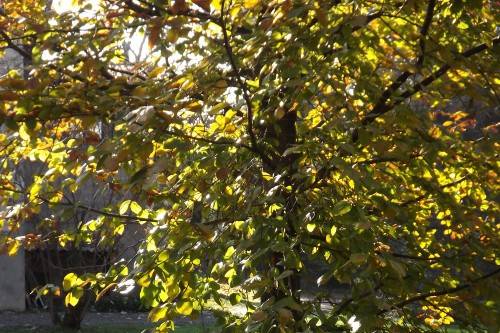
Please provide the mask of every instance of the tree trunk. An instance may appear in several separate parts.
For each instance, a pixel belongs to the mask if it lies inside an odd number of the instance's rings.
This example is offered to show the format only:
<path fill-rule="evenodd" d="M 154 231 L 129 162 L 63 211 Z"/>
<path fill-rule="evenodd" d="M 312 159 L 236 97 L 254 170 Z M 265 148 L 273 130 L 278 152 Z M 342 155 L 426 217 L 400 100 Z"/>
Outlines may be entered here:
<path fill-rule="evenodd" d="M 295 187 L 289 175 L 293 175 L 296 169 L 296 165 L 299 155 L 295 153 L 283 156 L 285 151 L 295 145 L 297 136 L 296 127 L 297 115 L 295 111 L 287 111 L 282 118 L 278 119 L 270 124 L 266 131 L 266 135 L 265 139 L 274 146 L 278 155 L 273 161 L 275 166 L 273 171 L 268 167 L 264 170 L 270 174 L 277 173 L 282 173 L 286 171 L 285 185 Z M 293 269 L 293 274 L 285 279 L 285 284 L 290 294 L 285 293 L 276 286 L 273 286 L 269 292 L 262 295 L 261 301 L 264 302 L 273 296 L 276 302 L 291 295 L 297 303 L 300 304 L 300 277 L 297 270 Z M 285 216 L 284 217 L 287 224 L 286 235 L 286 240 L 290 240 L 297 236 L 297 232 L 295 229 L 293 219 L 297 214 L 296 197 L 292 194 L 286 194 Z M 284 265 L 279 263 L 284 261 L 284 253 L 274 252 L 271 254 L 270 267 L 276 269 L 281 273 L 287 269 Z M 296 322 L 303 318 L 299 311 L 292 310 Z M 291 251 L 299 250 L 295 247 L 289 250 Z"/>
<path fill-rule="evenodd" d="M 62 327 L 73 330 L 79 330 L 81 327 L 81 323 L 83 319 L 84 315 L 85 315 L 92 300 L 92 295 L 89 290 L 85 290 L 83 295 L 80 299 L 76 306 L 67 305 L 61 324 Z"/>

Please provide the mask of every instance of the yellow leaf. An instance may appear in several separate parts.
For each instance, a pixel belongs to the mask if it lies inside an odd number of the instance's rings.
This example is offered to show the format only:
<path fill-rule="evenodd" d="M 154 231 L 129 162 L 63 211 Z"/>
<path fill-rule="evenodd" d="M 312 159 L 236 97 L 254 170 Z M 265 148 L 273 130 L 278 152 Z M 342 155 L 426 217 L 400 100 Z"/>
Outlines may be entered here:
<path fill-rule="evenodd" d="M 124 215 L 128 210 L 131 204 L 131 200 L 126 200 L 122 202 L 119 207 L 119 213 L 120 215 Z"/>
<path fill-rule="evenodd" d="M 242 231 L 245 224 L 245 222 L 243 221 L 234 221 L 233 225 L 236 230 L 241 231 Z"/>
<path fill-rule="evenodd" d="M 65 298 L 65 305 L 67 306 L 69 305 L 76 306 L 78 302 L 78 299 L 71 294 L 73 293 L 68 293 Z"/>
<path fill-rule="evenodd" d="M 264 180 L 268 181 L 273 179 L 273 176 L 268 173 L 264 171 L 262 171 L 262 176 L 264 179 Z"/>
<path fill-rule="evenodd" d="M 22 139 L 27 141 L 30 140 L 30 134 L 28 133 L 28 129 L 26 125 L 27 124 L 22 124 L 19 129 L 19 135 L 21 138 Z"/>
<path fill-rule="evenodd" d="M 235 125 L 231 123 L 230 123 L 224 128 L 224 132 L 228 134 L 233 134 L 237 129 Z"/>
<path fill-rule="evenodd" d="M 175 43 L 178 40 L 179 36 L 178 30 L 171 28 L 173 29 L 169 29 L 166 36 L 167 41 L 171 43 Z"/>
<path fill-rule="evenodd" d="M 251 9 L 258 5 L 260 1 L 261 0 L 244 0 L 244 4 L 243 4 L 245 8 L 250 9 Z"/>
<path fill-rule="evenodd" d="M 150 78 L 154 78 L 161 74 L 165 71 L 165 67 L 159 66 L 161 67 L 157 67 L 150 71 L 148 75 Z"/>
<path fill-rule="evenodd" d="M 157 322 L 165 317 L 167 313 L 167 309 L 163 307 L 157 307 L 159 308 L 154 308 L 150 311 L 149 315 L 149 319 L 153 322 Z"/>
<path fill-rule="evenodd" d="M 211 3 L 212 7 L 217 10 L 220 10 L 221 8 L 221 0 L 212 0 Z"/>
<path fill-rule="evenodd" d="M 327 234 L 325 238 L 326 243 L 328 244 L 332 244 L 333 239 L 331 235 L 329 234 Z"/>
<path fill-rule="evenodd" d="M 191 302 L 187 301 L 184 301 L 182 302 L 176 306 L 176 309 L 179 314 L 183 315 L 188 316 L 192 313 L 193 309 L 193 306 Z"/>
<path fill-rule="evenodd" d="M 309 224 L 307 224 L 306 228 L 308 232 L 312 233 L 316 227 L 316 225 L 311 223 Z"/>
<path fill-rule="evenodd" d="M 144 87 L 137 87 L 132 91 L 132 95 L 136 97 L 143 97 L 147 96 L 147 89 Z"/>
<path fill-rule="evenodd" d="M 42 188 L 41 184 L 37 183 L 36 183 L 34 184 L 33 184 L 30 190 L 30 199 L 32 200 L 36 199 Z"/>
<path fill-rule="evenodd" d="M 66 275 L 63 280 L 63 287 L 64 291 L 68 291 L 69 290 L 75 285 L 78 280 L 78 276 L 74 273 L 70 273 Z"/>
<path fill-rule="evenodd" d="M 19 249 L 21 244 L 20 242 L 16 240 L 11 240 L 13 241 L 9 242 L 8 250 L 7 252 L 8 256 L 14 256 L 17 252 Z"/>
<path fill-rule="evenodd" d="M 83 289 L 79 288 L 76 289 L 66 295 L 65 300 L 65 305 L 67 306 L 72 305 L 70 306 L 75 306 L 78 304 L 79 300 L 83 295 Z"/>
<path fill-rule="evenodd" d="M 227 250 L 224 256 L 224 259 L 227 260 L 231 258 L 235 251 L 235 248 L 232 246 L 230 246 Z"/>
<path fill-rule="evenodd" d="M 130 207 L 131 211 L 135 214 L 139 214 L 142 210 L 141 206 L 136 202 L 134 201 L 132 201 L 130 205 Z"/>
<path fill-rule="evenodd" d="M 142 287 L 146 287 L 150 285 L 151 279 L 149 274 L 145 274 L 147 275 L 144 275 L 140 278 L 137 280 L 137 284 Z"/>
<path fill-rule="evenodd" d="M 117 235 L 122 235 L 124 233 L 125 229 L 125 225 L 121 224 L 119 225 L 114 229 L 114 233 Z"/>
<path fill-rule="evenodd" d="M 235 269 L 233 268 L 232 268 L 228 270 L 225 275 L 226 278 L 231 279 L 237 274 Z"/>

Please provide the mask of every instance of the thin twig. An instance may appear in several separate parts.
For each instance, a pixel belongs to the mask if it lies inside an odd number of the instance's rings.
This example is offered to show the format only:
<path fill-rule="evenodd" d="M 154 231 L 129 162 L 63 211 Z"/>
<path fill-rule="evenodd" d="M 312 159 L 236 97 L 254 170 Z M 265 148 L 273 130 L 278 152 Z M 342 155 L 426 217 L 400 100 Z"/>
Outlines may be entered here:
<path fill-rule="evenodd" d="M 253 109 L 251 100 L 248 92 L 248 88 L 242 78 L 240 72 L 236 63 L 233 51 L 228 36 L 224 10 L 225 4 L 225 0 L 221 0 L 220 18 L 220 22 L 222 30 L 224 41 L 224 46 L 234 75 L 237 81 L 239 86 L 242 91 L 244 100 L 247 107 L 247 131 L 250 138 L 251 145 L 255 152 L 262 158 L 263 162 L 272 167 L 274 165 L 268 156 L 260 149 L 254 132 L 253 125 Z"/>
<path fill-rule="evenodd" d="M 10 48 L 14 50 L 20 54 L 24 58 L 31 61 L 32 57 L 30 53 L 14 43 L 8 35 L 1 29 L 0 30 L 0 34 L 4 39 L 4 40 Z"/>
<path fill-rule="evenodd" d="M 428 196 L 429 194 L 430 193 L 426 193 L 412 199 L 410 199 L 399 204 L 401 206 L 408 206 L 408 205 L 416 203 L 422 200 Z M 440 187 L 440 189 L 444 189 L 458 184 L 464 181 L 470 177 L 467 175 L 457 180 L 446 184 Z"/>

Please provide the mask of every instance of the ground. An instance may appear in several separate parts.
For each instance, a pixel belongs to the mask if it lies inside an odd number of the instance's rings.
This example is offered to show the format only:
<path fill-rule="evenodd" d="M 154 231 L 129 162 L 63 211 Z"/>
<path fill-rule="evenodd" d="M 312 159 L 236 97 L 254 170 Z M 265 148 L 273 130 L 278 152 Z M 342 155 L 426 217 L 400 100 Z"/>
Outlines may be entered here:
<path fill-rule="evenodd" d="M 82 329 L 78 333 L 139 333 L 152 326 L 147 317 L 147 313 L 102 313 L 92 312 L 87 314 L 82 324 Z M 49 316 L 47 312 L 24 312 L 20 313 L 12 312 L 0 312 L 0 333 L 74 333 L 74 331 L 65 331 L 51 327 Z M 215 331 L 210 328 L 215 319 L 208 313 L 203 315 L 200 319 L 193 321 L 189 319 L 180 319 L 176 320 L 176 328 L 175 333 L 209 333 Z M 443 333 L 461 333 L 462 331 L 457 328 L 451 327 L 443 330 Z"/>
<path fill-rule="evenodd" d="M 97 313 L 93 312 L 87 314 L 82 324 L 82 333 L 139 333 L 144 329 L 151 326 L 147 318 L 147 313 Z M 11 312 L 0 312 L 0 333 L 61 333 L 66 332 L 52 328 L 48 313 L 44 312 L 25 312 L 21 313 Z M 192 321 L 188 319 L 182 319 L 176 320 L 177 329 L 175 333 L 198 333 L 211 332 L 208 328 L 213 319 L 208 313 L 196 321 Z"/>
<path fill-rule="evenodd" d="M 143 331 L 145 327 L 131 326 L 106 326 L 102 327 L 90 327 L 82 329 L 77 333 L 138 333 Z M 53 328 L 37 328 L 36 330 L 23 328 L 7 328 L 1 329 L 0 327 L 0 333 L 74 333 L 74 331 L 67 331 L 59 329 Z M 199 326 L 180 326 L 176 328 L 175 333 L 199 333 L 212 332 L 208 329 L 204 329 Z"/>

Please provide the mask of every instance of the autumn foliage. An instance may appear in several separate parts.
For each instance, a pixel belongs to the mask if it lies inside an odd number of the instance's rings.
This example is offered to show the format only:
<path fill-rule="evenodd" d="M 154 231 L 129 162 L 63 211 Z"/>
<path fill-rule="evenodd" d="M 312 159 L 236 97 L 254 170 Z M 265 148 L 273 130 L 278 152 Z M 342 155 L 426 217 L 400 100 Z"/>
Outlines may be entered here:
<path fill-rule="evenodd" d="M 0 78 L 0 190 L 3 227 L 10 231 L 0 239 L 2 251 L 12 254 L 21 246 L 113 246 L 131 227 L 141 227 L 145 234 L 134 257 L 116 262 L 108 272 L 79 276 L 69 273 L 61 286 L 68 305 L 76 306 L 85 290 L 99 298 L 134 284 L 160 333 L 172 329 L 175 316 L 196 316 L 204 309 L 215 311 L 227 331 L 268 332 L 317 332 L 350 331 L 353 319 L 361 324 L 358 332 L 431 332 L 448 325 L 499 332 L 499 289 L 498 158 L 499 53 L 498 44 L 498 4 L 494 1 L 410 1 L 203 0 L 181 1 L 127 0 L 75 1 L 71 10 L 62 13 L 41 0 L 12 0 L 4 2 L 0 14 L 0 47 L 14 49 L 24 60 L 24 68 L 11 70 Z M 19 237 L 19 227 L 48 210 L 41 228 Z M 30 163 L 38 166 L 30 182 L 18 182 L 18 167 Z M 83 194 L 89 183 L 98 188 L 93 201 Z M 113 194 L 113 200 L 94 199 Z M 73 222 L 84 211 L 87 217 Z"/>

